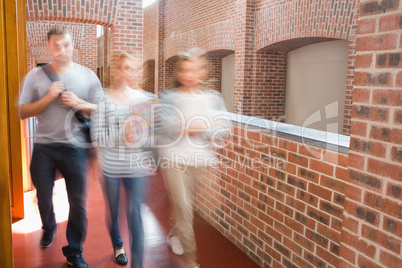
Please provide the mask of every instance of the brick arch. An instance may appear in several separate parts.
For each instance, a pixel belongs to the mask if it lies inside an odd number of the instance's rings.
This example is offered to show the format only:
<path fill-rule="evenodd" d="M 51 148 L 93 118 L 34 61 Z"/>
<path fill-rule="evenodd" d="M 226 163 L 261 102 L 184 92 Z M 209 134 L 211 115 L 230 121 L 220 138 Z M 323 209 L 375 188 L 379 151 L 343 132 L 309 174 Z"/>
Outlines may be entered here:
<path fill-rule="evenodd" d="M 37 63 L 46 63 L 51 61 L 51 60 L 47 46 L 47 32 L 53 27 L 60 24 L 69 29 L 72 39 L 74 48 L 73 55 L 73 61 L 74 61 L 96 72 L 97 64 L 97 49 L 96 36 L 97 32 L 96 25 L 80 23 L 73 23 L 49 21 L 31 21 L 27 23 L 27 59 L 28 71 L 35 67 Z"/>
<path fill-rule="evenodd" d="M 330 38 L 350 40 L 355 40 L 355 30 L 357 26 L 358 12 L 357 1 L 331 0 L 323 0 L 318 2 L 307 0 L 302 0 L 278 1 L 270 0 L 268 1 L 258 1 L 256 7 L 256 29 L 255 34 L 256 46 L 256 50 L 259 50 L 274 43 L 299 38 Z M 282 14 L 286 12 L 286 16 L 272 16 L 272 14 Z"/>
<path fill-rule="evenodd" d="M 236 52 L 234 50 L 226 49 L 216 49 L 218 50 L 214 50 L 206 52 L 202 55 L 207 58 L 208 62 L 207 67 L 208 71 L 208 75 L 206 79 L 207 85 L 210 88 L 219 91 L 221 91 L 222 62 L 222 58 L 223 58 L 231 54 L 234 54 Z"/>
<path fill-rule="evenodd" d="M 145 62 L 151 60 L 155 60 L 157 57 L 157 50 L 154 44 L 153 43 L 149 44 L 150 43 L 146 44 L 144 43 L 143 57 L 143 61 Z"/>
<path fill-rule="evenodd" d="M 38 1 L 27 1 L 26 8 L 26 16 L 27 22 L 42 21 L 50 21 L 74 23 L 89 24 L 95 24 L 105 26 L 108 37 L 106 38 L 110 57 L 111 60 L 105 68 L 109 69 L 113 62 L 118 56 L 123 51 L 142 56 L 143 20 L 142 0 L 118 0 L 113 1 L 95 0 L 81 0 L 63 1 L 36 0 Z"/>
<path fill-rule="evenodd" d="M 26 7 L 27 9 L 27 13 L 26 20 L 29 21 L 44 20 L 59 21 L 64 21 L 80 23 L 87 23 L 108 26 L 115 24 L 118 9 L 121 5 L 116 3 L 122 1 L 104 1 L 96 0 L 70 1 L 68 5 L 64 0 L 62 3 L 58 1 L 38 0 L 36 1 L 27 1 Z M 61 6 L 58 4 L 61 3 Z"/>
<path fill-rule="evenodd" d="M 354 66 L 355 60 L 357 21 L 359 17 L 359 1 L 329 0 L 314 1 L 306 0 L 257 0 L 255 8 L 255 45 L 256 57 L 271 50 L 272 53 L 276 52 L 279 61 L 286 60 L 286 53 L 291 50 L 312 43 L 338 39 L 347 40 L 349 43 L 347 78 L 345 90 L 345 108 L 343 134 L 350 135 L 352 107 L 352 94 L 354 79 Z M 283 14 L 279 16 L 273 14 Z"/>
<path fill-rule="evenodd" d="M 208 58 L 212 58 L 221 59 L 231 54 L 235 53 L 235 51 L 230 49 L 218 49 L 214 50 L 209 50 L 202 55 Z"/>
<path fill-rule="evenodd" d="M 267 53 L 266 48 L 272 52 L 282 53 L 280 61 L 282 61 L 288 51 L 312 43 L 339 39 L 349 41 L 347 77 L 345 92 L 345 108 L 343 134 L 348 135 L 350 134 L 352 108 L 352 94 L 354 79 L 354 71 L 357 27 L 357 23 L 359 16 L 359 1 L 329 0 L 314 1 L 306 0 L 256 0 L 256 7 L 255 17 L 256 21 L 254 34 L 255 40 L 256 57 L 262 53 Z M 274 14 L 283 14 L 279 16 Z"/>
<path fill-rule="evenodd" d="M 273 52 L 286 53 L 293 50 L 309 45 L 316 43 L 330 41 L 339 40 L 338 38 L 316 37 L 304 37 L 300 38 L 295 38 L 277 42 L 271 44 L 258 50 L 257 53 L 264 52 Z"/>
<path fill-rule="evenodd" d="M 252 107 L 253 115 L 266 118 L 273 120 L 277 120 L 285 114 L 286 75 L 287 67 L 287 53 L 292 50 L 316 43 L 338 40 L 343 40 L 338 38 L 320 37 L 302 37 L 300 38 L 295 38 L 272 43 L 265 47 L 259 49 L 255 54 L 255 71 L 256 75 L 253 82 L 254 86 Z M 348 71 L 345 88 L 345 95 L 343 129 L 342 134 L 350 134 L 350 124 L 352 104 L 352 91 L 354 76 L 354 46 L 354 42 L 349 41 L 348 64 Z M 261 98 L 267 100 L 263 103 L 256 101 Z"/>
<path fill-rule="evenodd" d="M 164 89 L 169 89 L 173 88 L 174 84 L 174 79 L 173 74 L 174 76 L 174 71 L 175 65 L 179 57 L 177 54 L 173 56 L 172 56 L 165 61 L 165 77 L 164 82 L 165 80 Z"/>
<path fill-rule="evenodd" d="M 189 31 L 182 33 L 172 32 L 164 41 L 164 54 L 166 58 L 170 58 L 182 52 L 184 52 L 194 47 L 199 47 L 205 51 L 228 50 L 235 50 L 235 33 L 235 21 L 231 19 L 222 21 L 212 25 L 208 25 Z"/>

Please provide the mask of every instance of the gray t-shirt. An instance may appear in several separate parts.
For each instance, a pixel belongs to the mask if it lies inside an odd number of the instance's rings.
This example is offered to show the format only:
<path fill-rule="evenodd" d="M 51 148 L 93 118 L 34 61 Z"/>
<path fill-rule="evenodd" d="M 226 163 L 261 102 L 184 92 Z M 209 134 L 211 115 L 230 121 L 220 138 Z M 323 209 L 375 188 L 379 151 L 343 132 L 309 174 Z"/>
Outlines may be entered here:
<path fill-rule="evenodd" d="M 76 118 L 72 109 L 64 107 L 61 103 L 59 97 L 54 100 L 44 109 L 37 116 L 37 125 L 36 129 L 35 142 L 44 144 L 57 143 L 72 144 L 76 146 L 82 147 L 85 142 L 85 137 L 83 133 L 84 126 Z M 60 75 L 61 80 L 64 84 L 65 90 L 73 93 L 79 98 L 91 103 L 98 103 L 98 100 L 104 96 L 102 87 L 99 80 L 95 74 L 87 68 L 74 62 L 74 67 L 67 72 Z M 38 67 L 30 71 L 25 78 L 22 91 L 19 102 L 20 105 L 37 101 L 46 95 L 52 83 L 43 70 Z"/>

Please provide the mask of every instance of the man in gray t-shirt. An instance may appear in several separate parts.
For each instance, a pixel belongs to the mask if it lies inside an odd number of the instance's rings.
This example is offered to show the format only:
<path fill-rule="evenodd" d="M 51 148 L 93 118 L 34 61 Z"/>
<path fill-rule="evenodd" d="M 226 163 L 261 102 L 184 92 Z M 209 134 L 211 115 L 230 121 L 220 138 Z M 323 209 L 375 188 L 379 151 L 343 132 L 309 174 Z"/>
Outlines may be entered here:
<path fill-rule="evenodd" d="M 89 116 L 91 112 L 97 107 L 97 100 L 103 96 L 102 86 L 94 73 L 90 70 L 72 61 L 73 47 L 71 36 L 64 28 L 56 27 L 47 32 L 48 47 L 52 60 L 50 68 L 61 80 L 53 83 L 42 68 L 36 68 L 30 71 L 25 78 L 19 104 L 19 112 L 21 119 L 32 117 L 37 117 L 37 128 L 30 169 L 32 181 L 37 191 L 38 205 L 42 221 L 43 235 L 39 245 L 44 248 L 51 245 L 56 232 L 56 224 L 52 200 L 53 189 L 56 169 L 60 171 L 65 180 L 70 208 L 67 229 L 67 235 L 68 245 L 62 249 L 68 263 L 74 267 L 89 267 L 82 255 L 83 250 L 82 246 L 86 238 L 88 217 L 86 212 L 87 196 L 87 163 L 88 147 L 85 141 L 84 126 L 75 115 L 76 110 Z"/>

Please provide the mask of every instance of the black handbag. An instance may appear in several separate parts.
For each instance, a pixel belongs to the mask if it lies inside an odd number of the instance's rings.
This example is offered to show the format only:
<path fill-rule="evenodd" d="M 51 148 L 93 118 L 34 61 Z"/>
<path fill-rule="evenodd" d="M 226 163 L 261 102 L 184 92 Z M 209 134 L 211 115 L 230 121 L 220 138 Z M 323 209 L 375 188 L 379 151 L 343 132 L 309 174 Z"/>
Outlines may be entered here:
<path fill-rule="evenodd" d="M 86 142 L 91 143 L 91 137 L 90 133 L 91 121 L 89 117 L 84 113 L 80 111 L 76 111 L 74 114 L 78 121 L 82 124 Z M 47 64 L 41 67 L 52 83 L 54 82 L 61 81 L 61 79 L 58 75 L 56 71 L 54 70 L 50 64 Z"/>

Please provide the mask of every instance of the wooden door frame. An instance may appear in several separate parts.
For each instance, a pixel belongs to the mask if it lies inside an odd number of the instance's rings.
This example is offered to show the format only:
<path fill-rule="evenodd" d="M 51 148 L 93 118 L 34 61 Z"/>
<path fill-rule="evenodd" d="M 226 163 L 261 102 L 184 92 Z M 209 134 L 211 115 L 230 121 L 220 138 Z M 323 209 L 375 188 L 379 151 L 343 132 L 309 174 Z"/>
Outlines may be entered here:
<path fill-rule="evenodd" d="M 5 0 L 0 0 L 0 128 L 5 133 L 0 136 L 0 150 L 2 153 L 2 157 L 0 157 L 0 233 L 1 231 L 0 240 L 0 251 L 4 252 L 0 256 L 0 267 L 13 267 L 12 235 L 11 228 L 10 194 L 9 188 L 10 170 L 10 163 L 8 119 L 8 103 L 6 62 L 7 60 L 6 55 L 5 32 Z"/>
<path fill-rule="evenodd" d="M 24 0 L 7 1 L 5 7 L 6 16 L 5 25 L 6 32 L 7 78 L 8 103 L 9 129 L 10 160 L 11 176 L 10 184 L 11 196 L 10 195 L 12 219 L 15 220 L 24 219 L 23 181 L 23 173 L 26 172 L 26 165 L 24 166 L 22 161 L 23 157 L 23 149 L 22 145 L 25 145 L 22 128 L 22 122 L 19 118 L 18 113 L 18 102 L 20 91 L 21 83 L 26 73 L 27 65 L 27 54 L 26 49 L 27 45 L 26 34 L 26 5 Z"/>
<path fill-rule="evenodd" d="M 9 268 L 13 267 L 13 258 L 12 235 L 11 227 L 12 219 L 19 219 L 24 217 L 23 183 L 23 173 L 26 172 L 27 167 L 23 165 L 22 128 L 21 120 L 18 117 L 17 104 L 20 91 L 20 87 L 22 79 L 26 73 L 27 64 L 26 41 L 26 11 L 25 0 L 0 0 L 0 128 L 2 132 L 0 136 L 0 151 L 2 155 L 0 158 L 0 249 L 0 267 L 4 267 Z"/>

